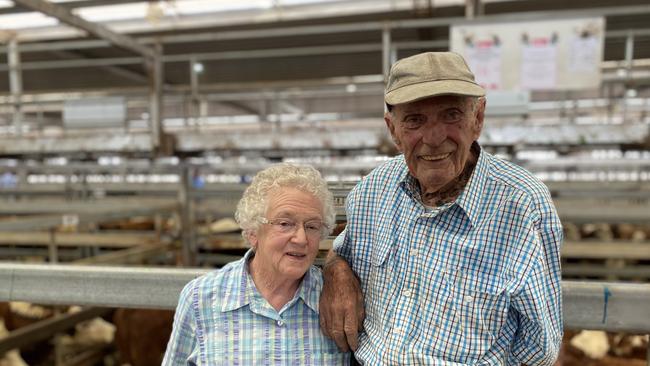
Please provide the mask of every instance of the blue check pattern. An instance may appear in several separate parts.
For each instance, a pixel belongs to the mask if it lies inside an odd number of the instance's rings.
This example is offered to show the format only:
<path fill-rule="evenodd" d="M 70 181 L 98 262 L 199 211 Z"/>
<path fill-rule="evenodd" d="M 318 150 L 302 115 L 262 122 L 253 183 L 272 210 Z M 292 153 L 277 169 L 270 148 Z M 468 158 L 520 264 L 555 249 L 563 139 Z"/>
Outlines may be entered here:
<path fill-rule="evenodd" d="M 349 365 L 350 354 L 339 352 L 334 342 L 324 336 L 320 330 L 318 310 L 320 293 L 322 288 L 322 275 L 319 269 L 313 266 L 308 270 L 294 298 L 278 312 L 259 293 L 247 269 L 247 263 L 253 252 L 249 251 L 244 258 L 194 280 L 187 284 L 182 291 L 176 311 L 173 329 L 163 362 L 165 366 L 188 365 Z"/>
<path fill-rule="evenodd" d="M 455 202 L 436 208 L 426 207 L 421 203 L 418 184 L 408 172 L 403 156 L 398 156 L 377 168 L 357 185 L 347 197 L 348 228 L 334 241 L 335 251 L 349 262 L 360 279 L 365 300 L 366 318 L 355 357 L 364 365 L 552 365 L 557 357 L 562 337 L 560 246 L 562 241 L 562 227 L 547 188 L 526 170 L 481 151 L 477 164 L 468 184 Z"/>

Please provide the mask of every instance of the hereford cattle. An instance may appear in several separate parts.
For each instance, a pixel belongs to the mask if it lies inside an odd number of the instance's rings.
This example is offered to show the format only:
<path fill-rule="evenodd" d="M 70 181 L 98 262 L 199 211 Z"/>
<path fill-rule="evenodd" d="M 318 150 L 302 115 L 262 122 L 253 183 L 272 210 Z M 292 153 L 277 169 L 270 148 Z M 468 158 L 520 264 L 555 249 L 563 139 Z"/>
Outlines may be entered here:
<path fill-rule="evenodd" d="M 23 302 L 11 302 L 9 303 L 0 303 L 0 314 L 2 317 L 2 327 L 3 339 L 10 332 L 22 327 L 32 324 L 50 317 L 54 315 L 54 310 L 40 306 Z M 7 355 L 12 360 L 5 365 L 22 365 L 21 362 L 25 362 L 30 365 L 36 364 L 40 364 L 53 357 L 52 351 L 53 349 L 52 345 L 46 341 L 42 341 L 21 348 L 20 351 L 11 351 L 6 354 L 3 360 L 7 361 Z M 6 364 L 0 364 L 2 366 Z"/>
<path fill-rule="evenodd" d="M 161 364 L 172 329 L 174 312 L 166 310 L 140 309 L 117 309 L 114 314 L 113 319 L 113 323 L 116 327 L 115 340 L 115 344 L 118 351 L 121 364 L 129 364 L 132 366 L 158 366 Z"/>
<path fill-rule="evenodd" d="M 566 331 L 559 357 L 554 366 L 646 366 L 645 354 L 648 344 L 648 336 L 628 335 L 622 334 L 608 333 L 600 331 L 584 331 L 580 332 Z"/>

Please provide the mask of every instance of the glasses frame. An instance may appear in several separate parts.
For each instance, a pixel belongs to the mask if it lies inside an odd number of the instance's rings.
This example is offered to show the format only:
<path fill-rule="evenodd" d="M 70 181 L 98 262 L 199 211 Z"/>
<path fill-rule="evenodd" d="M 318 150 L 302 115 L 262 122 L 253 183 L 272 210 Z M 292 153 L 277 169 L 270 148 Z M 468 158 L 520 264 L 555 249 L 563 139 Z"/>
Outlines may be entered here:
<path fill-rule="evenodd" d="M 264 217 L 259 217 L 258 219 L 260 223 L 270 225 L 275 228 L 280 234 L 287 235 L 293 235 L 297 232 L 299 223 L 302 223 L 303 230 L 308 237 L 315 234 L 310 234 L 310 230 L 305 226 L 309 222 L 320 222 L 321 227 L 318 231 L 318 236 L 319 240 L 322 237 L 325 230 L 329 229 L 329 226 L 324 222 L 320 220 L 301 221 L 293 219 L 284 217 L 280 217 L 271 219 Z M 280 220 L 294 223 L 294 227 L 290 230 L 285 232 L 283 230 L 278 222 Z"/>

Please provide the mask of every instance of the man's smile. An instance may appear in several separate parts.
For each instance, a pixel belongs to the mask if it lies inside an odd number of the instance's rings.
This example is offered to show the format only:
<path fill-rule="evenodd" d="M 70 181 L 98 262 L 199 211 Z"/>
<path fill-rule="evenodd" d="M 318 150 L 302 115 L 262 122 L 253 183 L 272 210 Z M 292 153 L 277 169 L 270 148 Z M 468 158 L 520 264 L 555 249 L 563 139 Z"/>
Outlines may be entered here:
<path fill-rule="evenodd" d="M 437 161 L 445 159 L 449 157 L 452 153 L 450 152 L 446 153 L 445 153 L 434 155 L 420 155 L 419 158 L 428 161 Z"/>

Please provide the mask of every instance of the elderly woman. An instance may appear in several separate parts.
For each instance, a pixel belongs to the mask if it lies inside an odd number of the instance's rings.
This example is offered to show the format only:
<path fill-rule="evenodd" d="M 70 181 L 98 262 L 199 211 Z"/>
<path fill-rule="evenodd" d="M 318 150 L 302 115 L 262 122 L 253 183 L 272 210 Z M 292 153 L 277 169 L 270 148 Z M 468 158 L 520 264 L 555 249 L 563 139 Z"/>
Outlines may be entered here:
<path fill-rule="evenodd" d="M 323 335 L 319 325 L 319 298 L 322 286 L 321 271 L 313 265 L 321 240 L 328 235 L 334 223 L 335 215 L 332 196 L 318 171 L 311 167 L 280 164 L 267 168 L 257 174 L 239 202 L 235 216 L 251 248 L 242 259 L 231 263 L 220 269 L 193 280 L 182 291 L 176 313 L 173 330 L 162 365 L 340 365 L 349 363 L 349 354 L 340 352 L 333 341 Z"/>

